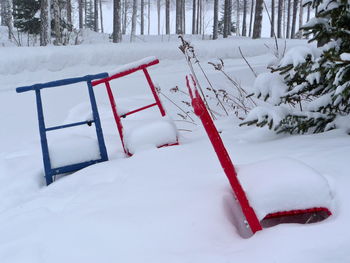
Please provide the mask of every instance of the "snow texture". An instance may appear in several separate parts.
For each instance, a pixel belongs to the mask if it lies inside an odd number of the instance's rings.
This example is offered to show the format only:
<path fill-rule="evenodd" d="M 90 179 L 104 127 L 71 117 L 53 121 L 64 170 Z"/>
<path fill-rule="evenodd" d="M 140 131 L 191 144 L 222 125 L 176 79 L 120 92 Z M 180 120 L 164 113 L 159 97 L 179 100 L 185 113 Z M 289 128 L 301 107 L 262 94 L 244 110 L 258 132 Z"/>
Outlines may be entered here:
<path fill-rule="evenodd" d="M 70 138 L 66 138 L 59 140 L 52 141 L 49 145 L 50 160 L 52 168 L 57 168 L 69 165 L 74 164 L 80 163 L 88 161 L 97 160 L 101 158 L 97 139 L 93 139 L 88 137 L 76 136 Z"/>
<path fill-rule="evenodd" d="M 168 144 L 173 144 L 177 142 L 177 130 L 174 124 L 171 119 L 165 117 L 161 120 L 154 121 L 150 123 L 144 125 L 140 127 L 135 127 L 131 130 L 127 131 L 125 134 L 124 142 L 126 147 L 131 154 L 134 154 L 138 152 L 162 146 Z"/>

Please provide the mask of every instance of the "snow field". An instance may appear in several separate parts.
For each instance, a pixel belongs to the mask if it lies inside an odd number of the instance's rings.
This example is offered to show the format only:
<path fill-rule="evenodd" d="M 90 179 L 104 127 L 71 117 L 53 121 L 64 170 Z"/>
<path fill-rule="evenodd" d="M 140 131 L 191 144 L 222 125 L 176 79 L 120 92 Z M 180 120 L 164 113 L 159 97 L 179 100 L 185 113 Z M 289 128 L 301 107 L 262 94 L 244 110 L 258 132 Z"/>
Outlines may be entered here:
<path fill-rule="evenodd" d="M 243 167 L 248 164 L 270 159 L 291 158 L 302 162 L 324 176 L 331 187 L 331 194 L 334 199 L 333 215 L 325 221 L 310 225 L 285 224 L 263 230 L 247 240 L 240 238 L 233 225 L 230 204 L 233 200 L 231 189 L 203 129 L 199 126 L 182 122 L 174 105 L 161 96 L 166 109 L 178 127 L 189 129 L 193 132 L 180 131 L 180 145 L 138 152 L 130 158 L 124 157 L 105 90 L 102 86 L 95 89 L 110 161 L 98 164 L 60 179 L 49 187 L 43 187 L 44 180 L 42 170 L 40 143 L 37 128 L 34 94 L 15 94 L 14 88 L 23 84 L 30 84 L 91 73 L 113 71 L 123 60 L 117 60 L 103 64 L 85 63 L 86 58 L 72 56 L 72 63 L 58 72 L 51 71 L 54 60 L 50 60 L 37 67 L 28 63 L 26 67 L 38 70 L 32 71 L 13 69 L 14 75 L 2 74 L 3 85 L 0 92 L 0 135 L 0 262 L 36 263 L 41 262 L 191 262 L 322 262 L 349 262 L 350 235 L 346 227 L 350 217 L 348 186 L 350 182 L 347 166 L 350 151 L 348 134 L 340 130 L 317 135 L 293 136 L 276 135 L 267 130 L 248 127 L 237 128 L 237 122 L 232 118 L 220 119 L 217 124 L 234 164 Z M 47 122 L 67 122 L 89 118 L 89 109 L 79 89 L 72 88 L 69 93 L 61 88 L 45 94 L 44 101 L 52 106 L 47 113 Z M 178 86 L 184 90 L 184 76 L 189 72 L 180 55 L 174 53 L 149 70 L 153 79 L 167 95 L 180 96 L 175 100 L 180 104 L 188 97 L 170 93 L 169 89 Z M 141 73 L 111 84 L 118 106 L 125 112 L 153 102 Z M 197 47 L 207 45 L 202 51 L 212 49 L 214 53 L 203 55 L 203 66 L 218 87 L 228 87 L 228 83 L 205 62 L 217 58 L 214 49 L 220 54 L 232 52 L 231 47 L 245 44 L 240 40 L 236 43 L 233 39 L 226 42 L 226 46 L 209 46 L 204 42 Z M 244 87 L 250 87 L 255 79 L 239 57 L 224 57 L 227 72 L 241 81 Z M 255 50 L 251 54 L 247 52 L 247 57 L 257 71 L 262 72 L 271 55 L 254 53 L 260 50 L 266 52 L 259 41 L 250 44 Z M 103 48 L 87 47 L 83 48 L 91 59 L 99 52 L 105 52 L 105 56 L 125 56 L 125 62 L 133 61 L 134 55 L 127 56 L 127 52 L 109 54 L 109 44 Z M 128 117 L 125 121 L 125 127 L 130 127 L 159 113 L 154 108 L 141 114 Z M 166 53 L 150 53 L 151 46 L 134 44 L 129 49 L 144 56 L 157 55 L 166 57 Z M 81 127 L 73 132 L 83 136 L 92 136 L 94 127 Z M 63 60 L 77 50 L 70 47 L 59 49 Z M 33 49 L 27 49 L 27 54 L 22 53 L 23 58 L 34 59 L 37 51 Z M 42 49 L 42 53 L 56 52 L 55 48 Z M 328 193 L 322 192 L 319 200 Z M 175 52 L 169 46 L 169 52 Z"/>

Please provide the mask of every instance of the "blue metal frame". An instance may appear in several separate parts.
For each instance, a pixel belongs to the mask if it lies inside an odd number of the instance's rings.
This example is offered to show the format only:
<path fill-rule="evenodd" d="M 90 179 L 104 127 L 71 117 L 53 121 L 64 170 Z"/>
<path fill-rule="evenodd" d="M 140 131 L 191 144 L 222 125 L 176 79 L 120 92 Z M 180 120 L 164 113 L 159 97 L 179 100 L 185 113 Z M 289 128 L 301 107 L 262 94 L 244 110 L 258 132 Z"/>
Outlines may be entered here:
<path fill-rule="evenodd" d="M 66 79 L 37 84 L 30 86 L 18 87 L 16 90 L 17 93 L 21 93 L 29 91 L 35 91 L 36 96 L 39 130 L 40 134 L 45 176 L 47 185 L 51 184 L 55 175 L 66 173 L 74 172 L 90 165 L 105 161 L 108 161 L 108 156 L 105 144 L 99 115 L 96 100 L 91 82 L 94 80 L 108 77 L 108 72 L 95 75 L 88 75 L 83 77 Z M 41 94 L 41 89 L 50 88 L 78 83 L 80 82 L 86 82 L 88 89 L 91 105 L 93 115 L 93 119 L 90 121 L 85 121 L 79 122 L 58 126 L 46 128 L 45 124 Z M 86 124 L 90 125 L 91 123 L 95 124 L 100 153 L 100 159 L 95 160 L 91 160 L 84 162 L 66 166 L 56 168 L 52 168 L 50 158 L 46 133 L 49 131 L 62 129 Z"/>

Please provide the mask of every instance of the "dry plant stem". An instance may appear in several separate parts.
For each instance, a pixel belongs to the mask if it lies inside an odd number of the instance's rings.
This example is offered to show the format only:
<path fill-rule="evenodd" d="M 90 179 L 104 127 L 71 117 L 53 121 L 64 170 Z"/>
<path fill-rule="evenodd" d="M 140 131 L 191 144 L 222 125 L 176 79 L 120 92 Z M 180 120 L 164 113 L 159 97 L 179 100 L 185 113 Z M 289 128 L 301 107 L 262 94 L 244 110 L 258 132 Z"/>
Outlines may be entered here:
<path fill-rule="evenodd" d="M 207 75 L 203 69 L 201 65 L 197 59 L 197 64 L 199 67 L 201 71 L 205 77 L 208 83 L 211 88 L 211 89 L 214 93 L 216 98 L 226 114 L 227 117 L 229 115 L 225 107 L 219 97 L 217 92 L 213 87 Z"/>
<path fill-rule="evenodd" d="M 240 87 L 238 83 L 231 78 L 225 71 L 221 70 L 220 70 L 225 76 L 226 77 L 228 78 L 239 91 L 241 96 L 244 97 L 246 97 L 248 95 L 246 91 L 242 88 Z M 257 106 L 255 102 L 252 98 L 248 97 L 250 98 L 246 98 L 255 106 Z"/>
<path fill-rule="evenodd" d="M 203 91 L 201 87 L 196 74 L 194 70 L 193 66 L 191 62 L 191 58 L 189 54 L 188 55 L 189 49 L 190 48 L 194 48 L 190 46 L 188 42 L 184 40 L 184 38 L 180 35 L 179 37 L 182 43 L 182 46 L 179 47 L 180 49 L 183 53 L 185 55 L 186 61 L 195 80 L 197 84 L 203 99 L 206 106 L 210 114 L 214 121 L 216 119 L 214 114 L 213 113 L 211 108 L 210 108 Z M 194 51 L 191 52 L 194 53 Z"/>
<path fill-rule="evenodd" d="M 168 100 L 180 110 L 190 119 L 194 122 L 194 119 L 185 111 L 172 100 L 170 98 L 160 91 L 158 92 Z"/>
<path fill-rule="evenodd" d="M 251 70 L 255 77 L 257 77 L 257 74 L 256 73 L 251 66 L 243 54 L 241 49 L 242 48 L 238 47 L 240 53 L 242 57 L 248 66 Z"/>
<path fill-rule="evenodd" d="M 276 33 L 275 35 L 275 31 L 273 32 L 274 36 L 275 43 L 277 54 L 278 56 L 279 54 L 279 48 Z M 264 6 L 266 11 L 271 25 L 272 25 L 272 20 L 268 9 L 266 5 L 265 1 L 263 1 Z"/>
<path fill-rule="evenodd" d="M 186 120 L 174 120 L 174 122 L 184 122 L 192 124 L 196 126 L 198 125 L 194 122 L 193 122 Z"/>

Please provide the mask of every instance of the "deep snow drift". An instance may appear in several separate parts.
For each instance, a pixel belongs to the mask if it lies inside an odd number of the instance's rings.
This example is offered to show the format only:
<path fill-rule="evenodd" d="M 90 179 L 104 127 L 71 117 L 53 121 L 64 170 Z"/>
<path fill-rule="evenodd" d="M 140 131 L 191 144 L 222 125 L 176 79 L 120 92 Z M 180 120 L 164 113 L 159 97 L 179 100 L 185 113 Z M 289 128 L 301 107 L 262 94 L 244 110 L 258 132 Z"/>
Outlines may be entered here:
<path fill-rule="evenodd" d="M 350 154 L 349 136 L 340 130 L 317 135 L 291 136 L 278 136 L 267 130 L 248 127 L 239 128 L 235 117 L 225 118 L 216 122 L 233 162 L 240 167 L 268 159 L 292 158 L 301 161 L 326 178 L 324 183 L 330 185 L 332 197 L 332 217 L 322 222 L 309 225 L 287 224 L 265 229 L 246 241 L 238 235 L 233 225 L 230 204 L 234 202 L 229 185 L 209 142 L 198 121 L 194 119 L 195 124 L 184 122 L 178 114 L 180 110 L 162 95 L 165 107 L 179 129 L 180 145 L 164 148 L 139 151 L 130 158 L 125 158 L 104 87 L 95 88 L 110 161 L 91 166 L 79 172 L 61 178 L 48 187 L 44 187 L 40 146 L 36 116 L 34 93 L 16 94 L 14 89 L 19 86 L 94 73 L 114 71 L 119 65 L 156 54 L 162 62 L 150 69 L 150 74 L 166 95 L 183 107 L 181 101 L 189 98 L 168 91 L 176 87 L 185 90 L 184 76 L 189 72 L 186 63 L 177 49 L 178 42 L 112 46 L 106 45 L 74 47 L 26 48 L 20 49 L 8 48 L 0 49 L 0 78 L 3 82 L 0 91 L 0 262 L 50 262 L 230 262 L 350 262 L 350 232 L 346 227 L 350 218 L 347 162 Z M 219 58 L 224 58 L 226 71 L 241 82 L 243 87 L 250 89 L 255 78 L 240 57 L 236 46 L 241 46 L 257 73 L 265 71 L 267 62 L 273 58 L 264 46 L 265 41 L 272 46 L 273 40 L 254 41 L 233 38 L 225 41 L 198 41 L 194 43 L 206 71 L 218 88 L 230 87 L 228 81 L 205 62 Z M 44 91 L 43 96 L 46 122 L 51 125 L 83 120 L 89 117 L 86 87 L 72 86 Z M 113 89 L 118 104 L 125 112 L 153 102 L 143 74 L 135 74 L 113 82 Z M 152 109 L 126 119 L 125 126 L 132 127 L 158 114 L 156 110 Z M 69 133 L 93 137 L 93 128 L 80 126 Z M 61 139 L 65 135 L 53 134 L 51 141 Z M 306 42 L 293 41 L 287 45 L 301 45 Z M 310 181 L 310 193 L 314 187 Z"/>

